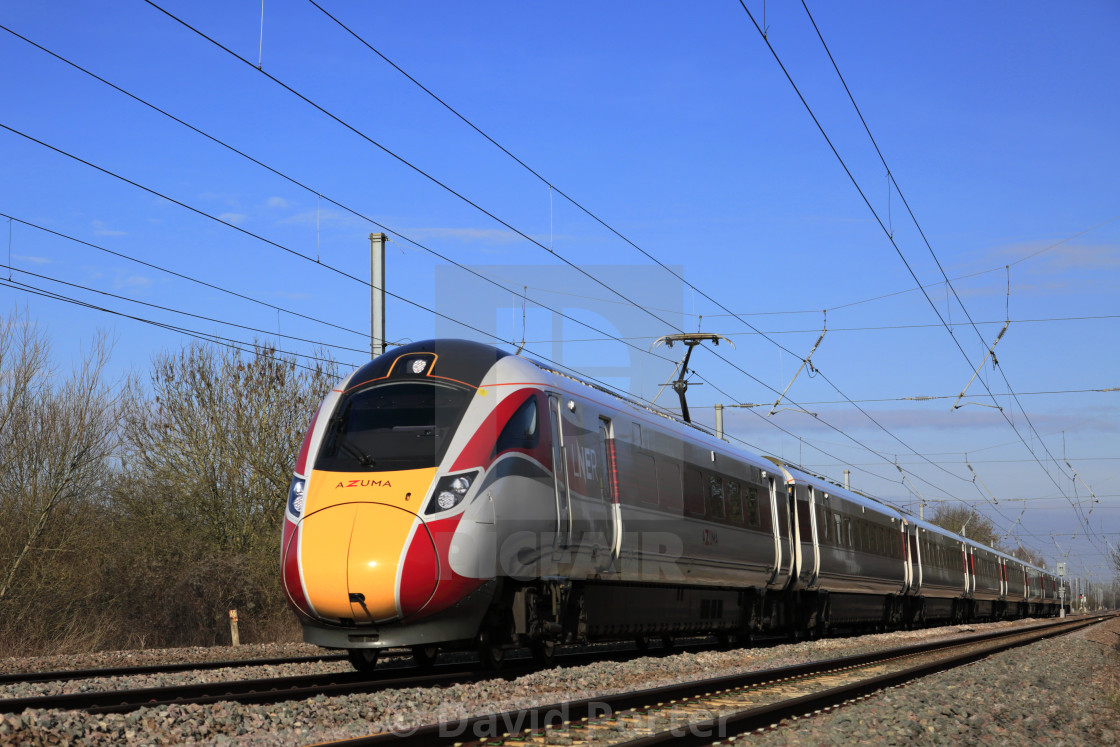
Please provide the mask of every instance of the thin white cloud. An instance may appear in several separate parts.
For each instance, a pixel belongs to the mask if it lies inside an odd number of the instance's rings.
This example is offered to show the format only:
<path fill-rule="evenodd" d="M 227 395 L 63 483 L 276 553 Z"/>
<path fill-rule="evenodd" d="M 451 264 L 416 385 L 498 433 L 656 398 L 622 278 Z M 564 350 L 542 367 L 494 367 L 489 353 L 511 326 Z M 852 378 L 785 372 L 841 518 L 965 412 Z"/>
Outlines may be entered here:
<path fill-rule="evenodd" d="M 95 236 L 120 236 L 127 235 L 127 232 L 122 230 L 110 229 L 103 221 L 95 220 L 92 223 Z"/>
<path fill-rule="evenodd" d="M 236 209 L 241 209 L 241 202 L 237 195 L 226 193 L 207 192 L 201 194 L 200 198 L 204 200 L 220 202 L 228 207 Z"/>
<path fill-rule="evenodd" d="M 275 196 L 269 198 L 266 202 L 266 207 L 272 209 L 287 209 L 290 204 L 285 198 Z"/>
<path fill-rule="evenodd" d="M 246 215 L 238 213 L 227 212 L 221 214 L 218 216 L 219 220 L 230 224 L 237 225 L 243 222 L 247 219 Z"/>
<path fill-rule="evenodd" d="M 35 264 L 53 264 L 53 260 L 48 258 L 22 255 L 12 255 L 12 260 L 18 260 Z"/>
<path fill-rule="evenodd" d="M 352 226 L 366 223 L 351 214 L 338 211 L 323 210 L 319 211 L 312 210 L 292 215 L 279 222 L 285 224 L 330 226 L 341 227 Z"/>
<path fill-rule="evenodd" d="M 1010 264 L 1012 279 L 1024 272 L 1052 272 L 1056 270 L 1081 269 L 1120 268 L 1120 245 L 1108 244 L 1058 243 L 1054 241 L 1037 241 L 993 247 L 957 267 L 967 273 L 970 268 L 988 268 L 989 272 L 1002 271 L 1002 266 Z"/>
<path fill-rule="evenodd" d="M 1039 256 L 1039 259 L 1045 258 L 1057 269 L 1087 269 L 1120 268 L 1120 246 L 1103 244 L 1096 245 L 1066 245 L 1055 248 Z"/>
<path fill-rule="evenodd" d="M 127 276 L 118 276 L 114 284 L 116 289 L 135 288 L 146 288 L 151 286 L 152 282 L 150 277 L 139 275 L 131 275 Z"/>

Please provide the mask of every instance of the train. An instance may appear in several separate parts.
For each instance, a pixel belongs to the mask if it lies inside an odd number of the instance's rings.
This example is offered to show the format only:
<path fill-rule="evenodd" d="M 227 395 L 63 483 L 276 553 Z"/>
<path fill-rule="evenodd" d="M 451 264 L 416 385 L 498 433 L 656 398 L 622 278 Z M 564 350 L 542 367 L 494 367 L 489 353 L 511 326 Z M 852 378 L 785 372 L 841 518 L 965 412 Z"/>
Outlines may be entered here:
<path fill-rule="evenodd" d="M 764 634 L 815 637 L 843 628 L 882 629 L 1054 615 L 1060 611 L 1060 578 L 1040 568 L 789 464 L 749 453 L 697 425 L 519 354 L 470 340 L 438 339 L 402 345 L 358 368 L 328 394 L 312 418 L 297 457 L 282 529 L 281 572 L 284 592 L 308 643 L 346 651 L 356 670 L 371 670 L 384 650 L 409 648 L 419 664 L 430 664 L 440 651 L 475 651 L 482 667 L 497 668 L 512 648 L 527 648 L 544 663 L 561 644 L 630 640 L 641 644 L 699 635 L 743 642 Z"/>

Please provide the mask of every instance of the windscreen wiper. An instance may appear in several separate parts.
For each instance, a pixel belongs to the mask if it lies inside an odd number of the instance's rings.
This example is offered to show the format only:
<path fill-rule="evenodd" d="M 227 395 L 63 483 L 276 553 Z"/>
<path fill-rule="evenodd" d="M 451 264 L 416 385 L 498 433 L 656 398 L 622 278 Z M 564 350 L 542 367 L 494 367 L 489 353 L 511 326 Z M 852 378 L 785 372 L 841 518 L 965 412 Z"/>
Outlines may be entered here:
<path fill-rule="evenodd" d="M 356 446 L 348 442 L 343 438 L 339 443 L 339 449 L 345 452 L 350 456 L 355 459 L 364 467 L 372 470 L 376 465 L 375 460 L 368 454 Z"/>

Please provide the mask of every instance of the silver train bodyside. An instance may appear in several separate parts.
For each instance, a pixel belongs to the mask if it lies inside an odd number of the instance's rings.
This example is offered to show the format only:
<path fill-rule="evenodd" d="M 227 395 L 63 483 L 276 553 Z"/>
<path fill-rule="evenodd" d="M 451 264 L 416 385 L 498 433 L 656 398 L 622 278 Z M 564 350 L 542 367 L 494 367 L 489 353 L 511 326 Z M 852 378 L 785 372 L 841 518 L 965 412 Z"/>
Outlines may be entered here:
<path fill-rule="evenodd" d="M 396 646 L 477 648 L 492 659 L 504 647 L 527 645 L 547 653 L 556 643 L 712 634 L 743 639 L 764 632 L 818 635 L 838 626 L 889 627 L 1057 614 L 1059 580 L 1050 573 L 789 466 L 738 449 L 697 427 L 533 362 L 481 344 L 439 340 L 405 345 L 356 372 L 327 399 L 308 436 L 296 480 L 343 485 L 368 472 L 371 484 L 389 482 L 395 472 L 374 468 L 337 472 L 321 456 L 350 393 L 442 376 L 464 390 L 467 403 L 420 489 L 410 482 L 409 499 L 379 487 L 332 498 L 325 487 L 298 512 L 289 505 L 285 527 L 285 589 L 304 626 L 306 640 L 330 647 L 374 650 Z M 406 512 L 408 543 L 378 542 L 390 546 L 384 557 L 348 525 L 348 563 L 396 563 L 394 601 L 377 614 L 351 600 L 381 593 L 371 587 L 319 592 L 311 587 L 326 572 L 309 570 L 316 545 L 307 540 L 323 511 L 365 502 Z M 460 476 L 470 477 L 460 496 L 446 489 Z M 434 550 L 417 551 L 419 536 L 430 537 Z M 428 361 L 420 374 L 406 373 L 420 359 Z M 457 372 L 468 358 L 475 378 Z M 332 602 L 341 593 L 350 602 Z"/>

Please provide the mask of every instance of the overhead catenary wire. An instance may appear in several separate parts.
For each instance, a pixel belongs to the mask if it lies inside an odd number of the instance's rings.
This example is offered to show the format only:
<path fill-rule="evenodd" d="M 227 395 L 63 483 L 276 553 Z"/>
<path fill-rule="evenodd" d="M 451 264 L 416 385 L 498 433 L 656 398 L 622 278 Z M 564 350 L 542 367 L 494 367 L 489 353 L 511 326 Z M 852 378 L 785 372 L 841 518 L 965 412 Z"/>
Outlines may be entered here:
<path fill-rule="evenodd" d="M 1013 267 L 1089 233 L 1101 228 L 1120 219 L 1119 214 L 1078 232 L 1047 245 L 1007 264 L 979 271 L 957 275 L 949 280 L 959 281 L 997 272 L 1005 271 L 1008 266 Z M 940 286 L 945 284 L 945 280 L 932 283 L 927 283 L 917 287 L 913 286 L 899 290 L 828 307 L 828 311 L 833 312 L 861 305 Z M 820 309 L 741 312 L 735 314 L 705 314 L 713 318 L 725 316 L 766 316 L 820 314 Z"/>
<path fill-rule="evenodd" d="M 0 216 L 8 218 L 26 226 L 111 255 L 210 289 L 284 313 L 343 331 L 367 337 L 368 332 L 353 329 L 316 317 L 308 315 L 258 299 L 168 268 L 65 234 L 35 223 L 11 216 L 0 211 Z M 9 259 L 9 268 L 13 267 Z"/>
<path fill-rule="evenodd" d="M 246 341 L 166 323 L 112 309 L 32 285 L 18 281 L 8 283 L 0 280 L 0 287 L 6 287 L 135 321 L 181 334 L 204 341 L 211 342 L 243 352 L 254 353 L 261 349 L 261 343 Z M 338 363 L 333 359 L 328 359 L 278 348 L 273 349 L 273 354 L 293 356 L 317 361 L 323 363 Z M 40 277 L 84 290 L 88 290 L 119 299 L 123 297 L 51 278 Z M 739 438 L 732 438 L 762 454 L 772 453 L 763 448 Z M 585 379 L 604 387 L 609 386 L 602 382 L 579 372 L 573 372 Z M 562 369 L 566 367 L 543 356 L 539 356 L 545 361 Z M 294 364 L 306 370 L 313 371 L 318 369 L 301 364 Z M 511 346 L 515 345 L 515 341 L 500 339 L 498 341 Z M 837 458 L 824 450 L 816 449 L 823 454 L 832 458 Z M 185 313 L 163 307 L 154 306 L 164 310 Z M 631 398 L 644 401 L 630 394 L 626 394 Z M 122 299 L 135 302 L 135 299 Z M 355 368 L 357 364 L 349 364 Z M 869 472 L 873 476 L 880 477 Z"/>
<path fill-rule="evenodd" d="M 372 287 L 370 282 L 329 264 L 314 259 L 298 251 L 229 222 L 167 195 L 79 157 L 0 122 L 0 128 L 38 144 L 48 149 L 92 168 L 106 175 L 113 177 L 155 196 L 162 198 L 199 216 L 211 220 L 278 249 L 368 287 Z M 471 330 L 488 339 L 505 340 L 453 317 L 425 306 L 387 289 L 381 289 L 387 295 L 409 305 Z M 551 309 L 535 301 L 534 303 L 601 335 L 608 336 L 608 334 L 581 320 Z M 632 348 L 660 359 L 668 363 L 672 361 L 613 336 L 609 337 Z"/>
<path fill-rule="evenodd" d="M 501 145 L 384 55 L 351 29 L 312 0 L 308 0 L 319 10 L 413 82 L 473 129 L 529 171 L 551 189 L 554 185 Z M 679 274 L 625 236 L 562 191 L 556 191 L 586 214 L 678 279 L 710 301 L 726 311 L 731 311 L 725 306 L 700 289 L 686 280 Z M 466 202 L 538 246 L 555 254 L 550 247 L 545 247 L 499 218 L 453 190 L 431 176 L 420 170 L 404 159 L 388 150 L 365 135 L 360 135 L 385 151 Z M 863 409 L 856 405 L 857 409 L 871 422 L 914 454 L 919 453 Z M 758 383 L 773 391 L 771 387 L 717 352 L 716 357 Z M 738 318 L 741 322 L 787 353 L 805 361 L 790 350 L 760 331 L 744 319 Z M 145 1 L 152 5 L 236 57 L 237 55 L 161 8 L 150 0 Z M 358 131 L 322 109 L 275 78 L 267 76 L 282 86 L 346 126 L 354 132 Z M 668 324 L 646 307 L 633 303 L 635 307 L 641 309 L 668 327 L 682 333 L 680 328 Z M 615 289 L 581 270 L 583 274 L 621 298 L 629 300 Z M 826 375 L 821 377 L 842 396 L 847 397 Z M 964 478 L 941 467 L 937 467 L 952 476 L 963 480 Z M 555 255 L 571 266 L 576 267 L 560 255 Z M 887 461 L 885 455 L 872 451 Z"/>
<path fill-rule="evenodd" d="M 7 30 L 20 38 L 45 52 L 46 52 L 68 64 L 95 78 L 104 83 L 135 100 L 146 105 L 167 116 L 184 125 L 207 138 L 247 158 L 257 164 L 267 169 L 273 173 L 275 173 L 297 184 L 303 188 L 308 190 L 314 192 L 311 188 L 296 181 L 276 170 L 249 156 L 235 149 L 221 141 L 215 138 L 188 124 L 182 120 L 171 115 L 156 107 L 155 107 L 130 93 L 118 87 L 83 68 L 77 65 L 49 50 L 47 50 L 40 45 L 34 43 L 18 34 L 16 34 L 5 28 Z M 32 137 L 28 136 L 21 132 L 11 129 L 13 128 L 5 127 L 5 129 L 8 129 L 31 140 L 62 154 L 70 157 L 94 168 L 105 173 L 116 177 L 121 179 L 126 182 L 142 189 L 149 192 L 165 198 L 174 203 L 191 210 L 196 213 L 203 216 L 208 217 L 224 225 L 226 225 L 242 232 L 254 237 L 259 238 L 267 243 L 269 243 L 302 258 L 306 260 L 312 261 L 309 257 L 301 253 L 286 247 L 283 247 L 280 245 L 258 236 L 239 227 L 215 217 L 208 214 L 202 211 L 196 209 L 185 204 L 167 197 L 157 192 L 118 175 L 112 172 L 97 166 L 66 152 L 42 142 Z M 754 380 L 758 383 L 776 393 L 778 392 L 771 387 L 755 377 L 748 372 L 739 367 L 734 364 L 730 364 L 738 370 Z M 333 270 L 350 278 L 357 281 L 362 283 L 368 286 L 369 284 L 365 282 L 365 281 L 343 272 L 329 265 L 324 265 L 323 266 Z M 493 281 L 468 268 L 467 268 L 460 264 L 455 262 L 452 260 L 447 260 L 466 270 L 473 273 L 481 278 L 490 282 L 494 282 Z M 615 294 L 618 295 L 629 303 L 637 308 L 650 312 L 640 305 L 635 303 L 621 294 Z M 864 448 L 869 448 L 857 440 L 839 430 L 834 428 L 839 433 L 843 435 Z M 593 331 L 599 332 L 599 331 L 582 321 L 577 319 L 571 319 Z M 365 219 L 369 220 L 376 225 L 380 226 L 382 225 L 373 220 L 359 214 L 351 210 L 349 211 Z M 421 247 L 437 256 L 441 256 L 441 258 L 446 259 L 437 253 L 431 250 L 421 246 Z M 401 237 L 415 245 L 420 246 L 418 243 L 413 241 L 407 237 Z M 604 287 L 608 287 L 601 281 L 597 279 L 592 277 L 593 280 L 598 283 Z M 332 200 L 333 203 L 345 209 L 349 210 L 350 209 Z M 561 260 L 574 267 L 572 263 L 560 256 Z M 399 233 L 388 228 L 384 227 L 385 228 L 395 235 L 400 235 Z M 534 300 L 534 303 L 545 308 L 550 308 L 546 306 Z M 341 120 L 339 120 L 328 112 L 325 112 L 334 119 L 341 122 Z M 585 275 L 591 277 L 590 275 L 581 269 L 579 271 Z M 651 315 L 663 323 L 666 323 L 655 315 Z M 297 93 L 295 94 L 302 99 L 307 100 L 306 98 Z M 625 343 L 624 341 L 612 336 L 611 338 Z M 316 106 L 312 102 L 308 101 L 308 103 L 312 103 L 312 105 L 321 110 L 321 108 Z M 288 87 L 278 81 L 277 81 L 280 85 L 286 88 Z M 195 31 L 205 38 L 210 39 L 199 32 Z M 568 316 L 563 314 L 562 314 L 560 315 L 570 319 L 572 318 Z M 495 283 L 499 287 L 504 287 L 499 284 Z M 237 55 L 231 52 L 230 53 L 237 57 Z M 912 448 L 911 451 L 916 454 L 918 452 L 914 452 Z M 879 455 L 878 453 L 873 451 L 871 452 Z M 272 76 L 268 76 L 274 80 L 275 80 Z M 438 315 L 442 316 L 447 317 L 441 314 Z M 5 125 L 0 124 L 1 127 Z M 319 194 L 318 191 L 314 193 Z M 554 311 L 554 313 L 560 313 L 555 311 Z M 539 243 L 536 245 L 541 246 Z M 649 353 L 643 350 L 643 352 Z M 220 47 L 222 45 L 217 45 Z M 348 127 L 350 125 L 345 125 Z M 322 263 L 316 262 L 318 264 Z M 394 295 L 390 293 L 389 295 Z M 217 44 L 216 42 L 213 43 Z M 225 49 L 224 47 L 221 48 Z M 730 363 L 729 361 L 726 362 Z"/>
<path fill-rule="evenodd" d="M 133 298 L 112 293 L 19 268 L 7 267 L 5 268 L 42 280 L 46 280 L 73 288 L 144 306 L 155 309 L 190 317 L 196 319 L 233 327 L 270 336 L 274 334 L 272 331 L 250 326 L 227 320 L 223 320 Z M 297 342 L 311 343 L 334 349 L 363 353 L 367 349 L 346 346 L 284 334 L 275 333 L 277 337 Z"/>
<path fill-rule="evenodd" d="M 309 186 L 270 166 L 257 159 L 160 108 L 101 77 L 81 66 L 0 24 L 0 28 L 64 63 L 84 73 L 139 103 L 167 117 L 218 145 L 223 147 L 297 186 L 315 195 L 319 199 L 324 199 L 323 195 Z M 507 291 L 511 290 L 490 278 L 432 249 L 354 209 L 328 197 L 329 202 L 359 218 L 367 221 L 381 229 L 436 257 L 470 273 L 481 279 Z M 55 151 L 131 184 L 211 219 L 265 241 L 309 261 L 309 256 L 275 243 L 239 228 L 233 224 L 210 215 L 172 199 L 112 172 L 95 165 L 11 128 L 6 128 Z M 532 300 L 534 304 L 551 312 L 601 334 L 607 335 L 583 321 L 566 314 L 536 300 Z M 318 255 L 313 262 L 369 286 L 368 282 L 339 270 L 331 265 L 322 263 Z M 293 91 L 298 96 L 341 123 L 340 120 Z M 610 339 L 628 344 L 626 340 L 613 336 L 608 336 L 603 339 Z M 638 306 L 634 302 L 624 296 L 620 296 L 629 305 Z M 632 348 L 650 354 L 649 351 L 633 345 L 628 345 Z M 402 297 L 389 293 L 397 299 Z M 528 299 L 528 295 L 523 295 L 522 299 Z M 210 38 L 196 31 L 205 38 Z M 564 261 L 574 267 L 571 262 Z M 670 362 L 667 358 L 661 359 Z"/>
<path fill-rule="evenodd" d="M 308 261 L 315 262 L 311 258 L 301 253 L 253 233 L 168 196 L 60 149 L 55 147 L 0 122 L 0 127 L 60 154 L 73 159 L 100 172 L 121 180 L 144 191 L 167 200 L 196 214 L 238 231 Z M 434 314 L 454 323 L 464 326 L 486 337 L 511 344 L 515 344 L 446 315 L 388 291 L 387 294 L 416 307 Z M 324 267 L 368 287 L 370 283 L 327 264 L 316 262 L 317 265 Z M 832 429 L 866 449 L 875 453 L 856 439 L 833 426 L 828 426 Z M 612 387 L 585 375 L 584 378 L 588 378 L 608 388 Z M 555 365 L 566 369 L 562 364 L 549 360 Z M 602 332 L 585 324 L 590 329 L 601 334 Z M 758 447 L 743 441 L 743 442 L 759 451 Z M 824 453 L 833 458 L 837 457 L 820 450 Z M 877 475 L 881 479 L 886 479 Z"/>
<path fill-rule="evenodd" d="M 744 1 L 740 0 L 740 5 L 762 38 L 764 43 L 777 63 L 799 99 L 828 145 L 837 160 L 885 235 L 909 273 L 938 318 L 946 328 L 959 351 L 971 367 L 973 367 L 971 359 L 933 301 L 925 290 L 909 262 L 870 201 L 809 104 L 774 48 L 768 39 Z M 1023 445 L 1034 456 L 1036 461 L 1043 471 L 1059 490 L 1064 493 L 1061 486 L 1052 474 L 1017 428 L 1006 412 L 1000 409 L 1002 415 L 1008 424 L 1019 437 Z M 1033 433 L 1038 436 L 1037 431 L 1020 403 L 1020 409 L 1023 413 Z M 1043 440 L 1039 437 L 1040 442 L 1052 461 L 1056 462 Z M 997 407 L 998 403 L 986 383 L 982 381 Z M 1075 505 L 1071 499 L 1070 504 L 1074 507 L 1075 513 L 1079 513 Z M 1085 518 L 1079 514 L 1080 521 L 1085 524 Z M 1013 392 L 1009 384 L 1008 389 Z"/>
<path fill-rule="evenodd" d="M 930 255 L 934 261 L 947 287 L 952 293 L 958 304 L 965 315 L 981 343 L 987 345 L 977 326 L 973 321 L 971 315 L 953 285 L 943 267 L 941 262 L 920 225 L 914 212 L 898 184 L 892 175 L 889 166 L 864 117 L 826 42 L 809 9 L 805 0 L 802 0 L 802 5 L 843 86 L 845 91 L 863 126 L 882 164 L 887 170 L 888 175 L 894 185 L 895 189 L 907 211 Z M 1039 441 L 1047 455 L 1061 471 L 1061 467 L 1047 445 L 1038 432 L 1025 408 L 1019 400 L 1007 377 L 1006 373 L 1000 365 L 994 355 L 994 348 L 1007 328 L 1006 324 L 999 336 L 987 351 L 992 357 L 993 365 L 1000 373 L 1008 390 L 1018 406 L 1031 431 Z M 1038 460 L 1039 464 L 1050 479 L 1061 489 L 1044 465 Z M 1010 265 L 1008 265 L 1008 304 L 1010 295 Z M 1023 443 L 1033 455 L 1033 450 L 1024 438 Z M 1012 421 L 1008 419 L 1009 424 L 1018 434 L 1018 430 Z M 888 235 L 893 244 L 893 232 L 888 232 Z M 953 335 L 952 327 L 946 327 L 952 337 Z M 995 396 L 991 395 L 994 403 L 998 406 Z M 1081 519 L 1084 525 L 1086 516 Z M 1079 509 L 1074 506 L 1075 514 Z M 745 10 L 745 4 L 740 0 Z M 989 388 L 984 382 L 985 389 Z M 963 355 L 964 349 L 960 348 Z M 871 207 L 869 201 L 867 207 Z M 1084 526 L 1088 532 L 1088 526 Z M 916 276 L 914 281 L 918 282 Z M 965 355 L 967 361 L 969 356 Z"/>
<path fill-rule="evenodd" d="M 243 352 L 252 353 L 262 349 L 262 344 L 235 339 L 167 323 L 126 313 L 32 285 L 16 281 L 0 280 L 0 287 L 8 288 L 81 307 L 91 310 L 131 320 L 204 341 L 211 342 Z M 329 364 L 340 363 L 332 359 L 326 359 L 302 353 L 276 348 L 272 353 L 313 360 Z M 311 371 L 322 370 L 305 364 L 293 363 L 298 367 Z"/>

